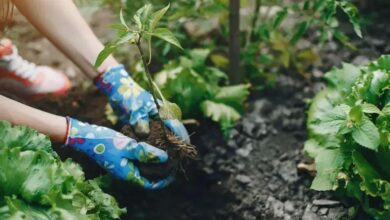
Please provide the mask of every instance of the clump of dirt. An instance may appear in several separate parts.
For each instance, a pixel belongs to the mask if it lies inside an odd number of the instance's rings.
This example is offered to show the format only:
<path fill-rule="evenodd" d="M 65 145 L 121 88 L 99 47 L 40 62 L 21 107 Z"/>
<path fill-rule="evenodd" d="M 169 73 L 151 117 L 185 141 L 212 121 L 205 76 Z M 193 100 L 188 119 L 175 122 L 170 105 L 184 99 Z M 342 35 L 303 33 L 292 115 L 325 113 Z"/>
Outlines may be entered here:
<path fill-rule="evenodd" d="M 156 180 L 164 178 L 171 174 L 175 173 L 182 168 L 182 162 L 185 162 L 187 160 L 192 160 L 196 159 L 197 155 L 197 151 L 195 146 L 185 142 L 177 137 L 171 132 L 167 129 L 163 130 L 160 121 L 152 120 L 150 124 L 150 133 L 147 137 L 143 138 L 138 137 L 130 126 L 126 125 L 122 127 L 121 132 L 131 138 L 139 140 L 161 149 L 167 151 L 168 157 L 168 161 L 164 163 L 139 163 L 137 164 L 140 170 L 142 176 L 148 179 L 152 180 Z M 184 172 L 184 168 L 180 170 Z"/>

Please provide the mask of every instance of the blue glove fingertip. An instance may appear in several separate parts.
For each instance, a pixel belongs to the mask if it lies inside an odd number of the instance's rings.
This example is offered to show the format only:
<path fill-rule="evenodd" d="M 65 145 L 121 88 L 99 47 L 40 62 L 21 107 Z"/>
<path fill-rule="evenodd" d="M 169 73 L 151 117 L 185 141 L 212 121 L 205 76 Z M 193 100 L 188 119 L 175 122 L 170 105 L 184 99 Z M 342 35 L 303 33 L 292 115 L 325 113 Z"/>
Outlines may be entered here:
<path fill-rule="evenodd" d="M 186 129 L 182 123 L 179 120 L 175 119 L 167 119 L 169 120 L 164 120 L 164 122 L 165 126 L 169 128 L 176 136 L 184 141 L 189 144 L 190 142 L 190 138 L 188 133 Z"/>

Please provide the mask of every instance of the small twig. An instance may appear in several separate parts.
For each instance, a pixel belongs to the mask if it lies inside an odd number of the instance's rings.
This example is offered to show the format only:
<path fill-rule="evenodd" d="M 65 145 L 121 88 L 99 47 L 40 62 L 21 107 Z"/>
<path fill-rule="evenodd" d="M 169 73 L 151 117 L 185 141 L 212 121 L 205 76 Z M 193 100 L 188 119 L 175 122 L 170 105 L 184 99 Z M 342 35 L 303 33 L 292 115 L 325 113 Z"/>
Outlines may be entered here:
<path fill-rule="evenodd" d="M 167 132 L 166 132 L 164 123 L 160 116 L 160 114 L 159 112 L 161 107 L 158 102 L 155 93 L 154 87 L 153 80 L 150 74 L 147 62 L 146 62 L 144 54 L 140 44 L 141 35 L 139 38 L 137 42 L 136 41 L 136 45 L 140 54 L 143 64 L 148 80 L 149 86 L 155 103 L 157 107 L 158 115 L 158 117 L 157 117 L 160 122 L 163 132 L 164 135 L 167 139 Z"/>

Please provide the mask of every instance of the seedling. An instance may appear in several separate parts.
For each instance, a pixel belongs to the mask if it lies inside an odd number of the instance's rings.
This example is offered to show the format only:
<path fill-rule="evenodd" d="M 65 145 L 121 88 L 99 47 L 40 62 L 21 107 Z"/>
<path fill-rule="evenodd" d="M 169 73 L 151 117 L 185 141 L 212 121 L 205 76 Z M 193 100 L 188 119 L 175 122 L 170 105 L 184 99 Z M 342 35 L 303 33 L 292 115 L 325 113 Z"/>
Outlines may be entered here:
<path fill-rule="evenodd" d="M 152 51 L 151 46 L 153 37 L 159 38 L 181 49 L 182 49 L 181 45 L 174 35 L 168 28 L 162 27 L 157 27 L 159 22 L 170 7 L 169 3 L 166 7 L 154 12 L 153 13 L 151 4 L 146 4 L 135 13 L 130 22 L 127 22 L 123 14 L 123 10 L 120 11 L 120 24 L 115 24 L 111 27 L 117 31 L 117 39 L 114 41 L 107 44 L 98 56 L 95 65 L 96 67 L 100 66 L 105 59 L 119 46 L 125 44 L 130 44 L 136 46 L 141 58 L 148 81 L 148 86 L 158 110 L 157 120 L 159 121 L 160 125 L 158 126 L 152 123 L 152 131 L 150 136 L 147 140 L 152 144 L 160 147 L 165 144 L 170 145 L 174 145 L 179 154 L 179 159 L 183 158 L 189 158 L 194 159 L 196 156 L 196 151 L 194 147 L 178 139 L 173 135 L 166 131 L 163 120 L 172 119 L 180 120 L 182 115 L 181 110 L 177 105 L 166 100 L 160 89 L 158 87 L 153 80 L 149 70 L 149 64 L 151 63 L 152 55 Z M 146 57 L 141 45 L 144 41 L 148 46 L 148 57 Z M 163 140 L 153 132 L 153 128 L 163 131 Z M 127 129 L 123 132 L 131 137 L 133 134 Z"/>

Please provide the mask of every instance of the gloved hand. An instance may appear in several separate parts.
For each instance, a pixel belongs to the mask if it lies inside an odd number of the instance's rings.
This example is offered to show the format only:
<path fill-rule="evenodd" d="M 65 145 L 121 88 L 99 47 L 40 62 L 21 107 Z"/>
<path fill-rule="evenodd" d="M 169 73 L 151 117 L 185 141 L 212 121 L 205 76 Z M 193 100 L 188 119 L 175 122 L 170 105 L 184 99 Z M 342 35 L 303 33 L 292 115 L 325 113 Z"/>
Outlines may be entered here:
<path fill-rule="evenodd" d="M 141 176 L 138 167 L 134 165 L 133 161 L 138 161 L 144 163 L 160 163 L 168 161 L 168 155 L 162 150 L 143 142 L 139 142 L 111 129 L 82 122 L 68 117 L 68 132 L 65 145 L 70 146 L 77 150 L 81 151 L 93 159 L 101 166 L 114 176 L 123 180 L 129 181 L 146 189 L 159 189 L 165 187 L 173 181 L 173 177 L 168 177 L 157 182 L 152 182 Z"/>
<path fill-rule="evenodd" d="M 122 65 L 118 65 L 109 69 L 104 73 L 95 78 L 95 83 L 97 87 L 109 97 L 109 101 L 114 111 L 117 115 L 122 123 L 126 124 L 130 123 L 131 126 L 141 128 L 146 132 L 143 133 L 148 133 L 149 129 L 149 117 L 158 114 L 157 106 L 156 106 L 152 95 L 141 87 L 131 78 Z M 177 120 L 165 120 L 164 122 L 167 127 L 180 138 L 189 143 L 189 136 L 185 128 L 181 122 Z M 139 131 L 139 128 L 134 130 Z"/>

